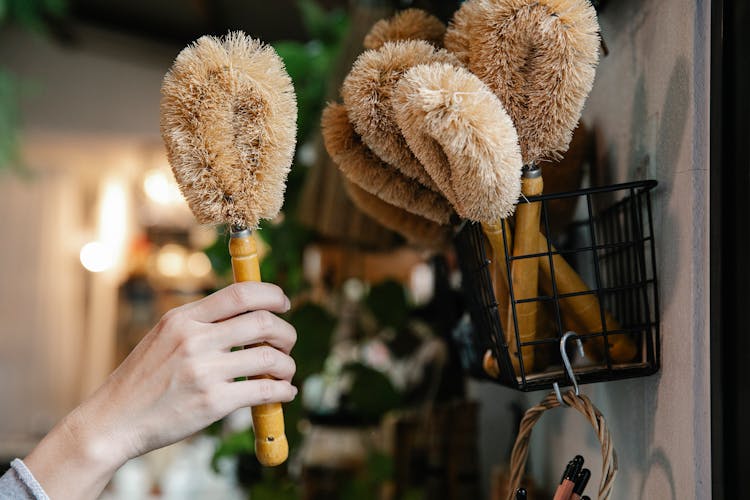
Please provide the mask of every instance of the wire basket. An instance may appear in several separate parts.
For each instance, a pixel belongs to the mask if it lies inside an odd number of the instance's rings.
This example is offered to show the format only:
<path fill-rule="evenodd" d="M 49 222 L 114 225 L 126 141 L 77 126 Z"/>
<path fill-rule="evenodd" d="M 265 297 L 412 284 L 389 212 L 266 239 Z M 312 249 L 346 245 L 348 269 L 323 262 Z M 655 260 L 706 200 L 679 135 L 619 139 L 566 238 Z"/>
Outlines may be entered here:
<path fill-rule="evenodd" d="M 567 331 L 574 331 L 582 342 L 586 355 L 573 357 L 573 370 L 579 383 L 589 383 L 650 375 L 659 370 L 659 317 L 654 239 L 650 193 L 657 181 L 641 181 L 531 197 L 520 202 L 541 203 L 541 242 L 539 253 L 512 256 L 511 233 L 512 221 L 501 229 L 505 255 L 494 256 L 481 224 L 467 222 L 456 236 L 455 245 L 462 273 L 462 286 L 476 337 L 473 345 L 478 351 L 470 359 L 481 360 L 484 351 L 489 350 L 496 360 L 499 375 L 490 379 L 503 385 L 526 391 L 549 389 L 556 382 L 562 385 L 569 384 L 562 362 L 560 340 Z M 546 283 L 536 297 L 515 297 L 512 276 L 513 262 L 522 259 L 539 259 L 540 267 L 546 269 Z M 536 303 L 536 335 L 531 339 L 519 335 L 517 318 L 519 305 Z M 563 204 L 575 208 L 580 217 L 558 234 L 554 223 Z M 596 305 L 597 327 L 582 320 L 576 307 L 583 302 Z M 496 280 L 498 275 L 506 276 L 508 296 L 496 297 Z M 585 285 L 572 289 L 565 269 L 578 276 Z M 505 273 L 491 272 L 498 265 L 505 266 Z M 476 375 L 480 370 L 475 366 L 469 370 Z"/>

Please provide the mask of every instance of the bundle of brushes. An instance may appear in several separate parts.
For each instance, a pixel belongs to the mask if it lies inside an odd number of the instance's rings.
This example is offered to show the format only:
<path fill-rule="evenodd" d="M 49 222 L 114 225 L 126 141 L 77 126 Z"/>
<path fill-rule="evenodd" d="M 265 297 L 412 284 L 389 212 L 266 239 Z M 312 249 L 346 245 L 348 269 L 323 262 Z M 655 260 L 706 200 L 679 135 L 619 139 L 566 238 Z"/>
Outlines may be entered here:
<path fill-rule="evenodd" d="M 426 248 L 443 246 L 448 240 L 448 225 L 453 211 L 445 199 L 437 193 L 413 181 L 380 159 L 364 145 L 349 121 L 345 107 L 331 103 L 323 112 L 322 123 L 325 147 L 346 177 L 346 189 L 351 199 L 358 208 L 384 226 L 401 234 L 411 243 Z"/>
<path fill-rule="evenodd" d="M 291 164 L 295 147 L 297 108 L 292 83 L 281 60 L 272 48 L 239 32 L 234 32 L 220 39 L 205 35 L 180 53 L 162 82 L 161 131 L 170 164 L 182 192 L 198 221 L 204 224 L 228 224 L 231 234 L 229 246 L 235 281 L 261 281 L 259 261 L 252 233 L 261 220 L 275 218 L 282 206 L 286 180 Z M 253 422 L 256 439 L 256 455 L 261 464 L 271 466 L 284 462 L 289 454 L 281 405 L 276 403 L 252 407 Z"/>
<path fill-rule="evenodd" d="M 323 117 L 323 133 L 327 149 L 349 181 L 354 202 L 385 225 L 426 246 L 424 230 L 417 236 L 413 227 L 420 220 L 426 228 L 437 223 L 446 233 L 460 219 L 481 222 L 494 258 L 492 273 L 500 317 L 516 373 L 534 371 L 534 347 L 520 344 L 538 340 L 541 311 L 532 299 L 549 286 L 551 269 L 547 258 L 525 257 L 547 251 L 546 235 L 540 233 L 540 203 L 527 203 L 524 198 L 542 193 L 541 161 L 559 159 L 568 146 L 593 82 L 598 57 L 599 37 L 595 11 L 587 0 L 466 0 L 440 39 L 441 25 L 429 15 L 411 10 L 376 24 L 366 39 L 367 50 L 358 58 L 342 86 L 343 105 L 330 104 Z M 593 293 L 561 300 L 561 306 L 579 333 L 597 333 L 603 330 L 598 299 Z M 557 289 L 560 294 L 588 291 L 584 282 L 559 254 L 553 256 Z M 600 357 L 606 348 L 614 361 L 625 362 L 635 357 L 636 348 L 627 336 L 609 344 L 588 342 L 589 354 Z M 614 319 L 605 314 L 606 329 L 618 328 Z M 516 256 L 508 276 L 505 255 Z M 497 363 L 489 359 L 488 370 L 496 373 Z M 439 208 L 439 215 L 425 209 L 426 205 Z M 408 30 L 403 19 L 414 20 Z M 515 211 L 515 223 L 508 222 Z"/>
<path fill-rule="evenodd" d="M 455 57 L 440 48 L 446 27 L 437 18 L 417 9 L 409 9 L 396 14 L 393 18 L 376 23 L 365 38 L 364 44 L 369 49 L 360 56 L 342 86 L 344 104 L 330 103 L 322 114 L 322 132 L 326 149 L 347 180 L 347 190 L 353 202 L 357 207 L 382 225 L 399 233 L 411 244 L 425 249 L 440 249 L 448 243 L 451 232 L 451 221 L 456 218 L 454 210 L 408 147 L 394 120 L 390 97 L 396 84 L 403 72 L 422 61 L 448 61 L 459 64 Z"/>

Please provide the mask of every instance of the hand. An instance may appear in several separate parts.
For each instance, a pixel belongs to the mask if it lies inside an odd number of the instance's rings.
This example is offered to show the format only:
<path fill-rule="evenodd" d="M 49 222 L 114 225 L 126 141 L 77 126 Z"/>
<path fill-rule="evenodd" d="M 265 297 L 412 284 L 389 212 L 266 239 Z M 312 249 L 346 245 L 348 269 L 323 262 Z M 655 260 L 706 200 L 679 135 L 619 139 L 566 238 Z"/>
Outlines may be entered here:
<path fill-rule="evenodd" d="M 289 353 L 297 339 L 294 327 L 273 314 L 289 310 L 289 301 L 277 286 L 263 283 L 246 282 L 232 285 L 203 299 L 169 311 L 98 390 L 59 424 L 24 461 L 51 498 L 96 498 L 118 467 L 131 458 L 187 437 L 238 408 L 273 402 L 289 402 L 298 392 L 290 383 L 296 367 Z M 95 480 L 90 484 L 67 469 L 83 468 Z M 277 379 L 233 381 L 238 377 L 250 377 L 267 374 Z M 263 342 L 270 344 L 232 352 L 231 347 L 257 344 Z"/>

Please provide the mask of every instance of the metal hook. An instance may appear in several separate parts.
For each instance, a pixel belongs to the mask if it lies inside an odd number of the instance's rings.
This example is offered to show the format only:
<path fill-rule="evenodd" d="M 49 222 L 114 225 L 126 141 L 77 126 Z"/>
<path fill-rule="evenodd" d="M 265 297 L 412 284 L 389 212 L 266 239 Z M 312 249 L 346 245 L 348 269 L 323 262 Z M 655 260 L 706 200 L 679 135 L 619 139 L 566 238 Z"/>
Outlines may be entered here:
<path fill-rule="evenodd" d="M 566 345 L 569 338 L 574 337 L 578 347 L 579 353 L 582 357 L 585 355 L 582 343 L 580 339 L 576 333 L 572 331 L 567 331 L 560 340 L 560 352 L 567 376 L 573 385 L 575 395 L 579 396 L 579 387 L 569 359 L 566 350 Z M 554 381 L 553 388 L 558 401 L 561 405 L 570 406 L 563 400 L 558 383 Z"/>

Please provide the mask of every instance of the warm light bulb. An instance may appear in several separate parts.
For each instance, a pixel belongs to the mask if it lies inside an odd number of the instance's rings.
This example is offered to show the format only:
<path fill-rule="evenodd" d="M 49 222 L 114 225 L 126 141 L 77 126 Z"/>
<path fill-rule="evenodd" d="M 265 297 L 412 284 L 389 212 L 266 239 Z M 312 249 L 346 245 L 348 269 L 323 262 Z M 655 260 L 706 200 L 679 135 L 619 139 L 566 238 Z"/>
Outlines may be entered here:
<path fill-rule="evenodd" d="M 185 266 L 186 262 L 184 248 L 175 244 L 166 244 L 159 252 L 157 259 L 157 270 L 163 275 L 169 277 L 177 277 L 181 275 L 185 272 Z"/>
<path fill-rule="evenodd" d="M 143 184 L 144 191 L 149 198 L 156 203 L 163 205 L 168 205 L 181 202 L 182 198 L 178 186 L 164 171 L 158 170 L 151 170 L 145 176 Z"/>
<path fill-rule="evenodd" d="M 125 251 L 128 232 L 128 197 L 125 186 L 122 180 L 117 178 L 109 178 L 103 186 L 99 206 L 97 234 L 97 241 L 106 247 L 112 259 L 111 267 L 116 267 L 122 263 Z"/>
<path fill-rule="evenodd" d="M 187 266 L 189 273 L 195 277 L 200 278 L 207 276 L 211 271 L 212 268 L 210 260 L 203 252 L 194 252 L 187 258 Z"/>
<path fill-rule="evenodd" d="M 101 272 L 110 269 L 114 264 L 114 255 L 110 247 L 98 241 L 94 241 L 88 243 L 82 247 L 79 257 L 82 265 L 88 270 L 92 272 Z"/>

